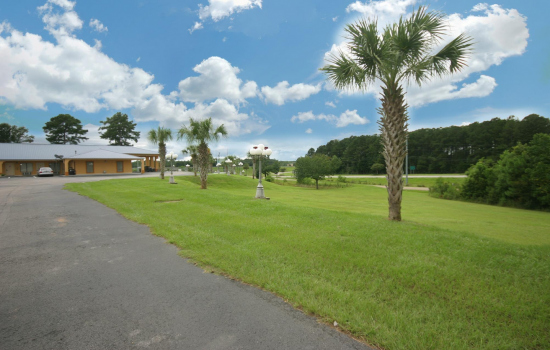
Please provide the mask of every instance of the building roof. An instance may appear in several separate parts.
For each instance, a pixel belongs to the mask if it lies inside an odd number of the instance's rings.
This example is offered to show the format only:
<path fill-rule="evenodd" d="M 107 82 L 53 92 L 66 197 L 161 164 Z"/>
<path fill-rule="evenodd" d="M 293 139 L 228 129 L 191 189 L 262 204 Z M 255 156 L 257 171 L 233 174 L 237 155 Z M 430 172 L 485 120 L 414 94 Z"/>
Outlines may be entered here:
<path fill-rule="evenodd" d="M 18 143 L 0 143 L 0 160 L 56 160 L 55 155 L 60 155 L 68 159 L 74 159 L 74 157 L 93 151 L 104 150 L 121 155 L 139 155 L 143 156 L 158 155 L 158 151 L 153 151 L 130 146 L 89 145 L 73 145 Z M 138 158 L 133 158 L 121 157 L 117 159 L 140 159 Z"/>
<path fill-rule="evenodd" d="M 141 157 L 115 152 L 108 150 L 102 149 L 98 149 L 100 150 L 95 150 L 88 152 L 72 156 L 68 156 L 64 158 L 73 160 L 78 159 L 132 159 L 130 160 L 143 159 Z"/>

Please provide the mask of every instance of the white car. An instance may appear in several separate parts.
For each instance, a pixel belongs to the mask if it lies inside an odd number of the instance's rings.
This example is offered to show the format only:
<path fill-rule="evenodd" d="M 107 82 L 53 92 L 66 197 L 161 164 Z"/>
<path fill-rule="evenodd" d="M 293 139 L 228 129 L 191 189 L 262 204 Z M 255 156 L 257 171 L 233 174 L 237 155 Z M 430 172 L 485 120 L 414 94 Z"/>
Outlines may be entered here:
<path fill-rule="evenodd" d="M 49 167 L 42 167 L 38 170 L 37 174 L 39 177 L 42 176 L 52 176 L 54 175 L 53 170 Z"/>

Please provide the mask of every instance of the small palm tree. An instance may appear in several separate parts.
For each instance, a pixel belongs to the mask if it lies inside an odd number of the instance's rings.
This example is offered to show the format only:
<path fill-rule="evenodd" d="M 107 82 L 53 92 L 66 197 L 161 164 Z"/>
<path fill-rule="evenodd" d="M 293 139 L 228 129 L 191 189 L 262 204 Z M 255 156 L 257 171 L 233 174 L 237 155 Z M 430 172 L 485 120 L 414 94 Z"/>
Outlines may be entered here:
<path fill-rule="evenodd" d="M 172 139 L 172 130 L 170 129 L 159 126 L 156 130 L 152 128 L 148 133 L 148 140 L 159 147 L 160 164 L 161 172 L 161 179 L 164 179 L 165 160 L 166 152 L 166 142 Z"/>
<path fill-rule="evenodd" d="M 186 149 L 182 150 L 182 152 L 185 156 L 187 154 L 191 157 L 191 161 L 193 165 L 193 168 L 194 176 L 197 176 L 197 171 L 198 151 L 198 147 L 195 145 L 189 145 Z"/>
<path fill-rule="evenodd" d="M 188 144 L 196 144 L 198 148 L 198 160 L 200 171 L 201 185 L 201 189 L 206 189 L 207 185 L 208 163 L 210 159 L 210 152 L 208 146 L 208 142 L 213 141 L 218 141 L 222 137 L 227 137 L 227 132 L 223 124 L 214 129 L 211 118 L 203 120 L 196 120 L 190 117 L 189 126 L 183 125 L 178 132 L 178 140 L 185 138 Z"/>
<path fill-rule="evenodd" d="M 427 12 L 427 7 L 420 7 L 408 19 L 401 18 L 398 23 L 388 25 L 379 34 L 376 19 L 362 19 L 346 27 L 349 53 L 340 52 L 330 58 L 330 63 L 321 69 L 337 89 L 344 90 L 357 89 L 364 90 L 378 80 L 382 83 L 381 99 L 382 105 L 378 110 L 381 117 L 379 122 L 382 142 L 384 147 L 383 154 L 386 164 L 388 185 L 389 219 L 400 221 L 403 183 L 402 179 L 408 123 L 407 104 L 405 100 L 404 83 L 415 83 L 419 86 L 434 77 L 440 77 L 458 72 L 466 66 L 466 60 L 472 49 L 472 39 L 464 34 L 460 34 L 436 53 L 431 53 L 448 31 L 443 14 L 435 12 Z"/>
<path fill-rule="evenodd" d="M 253 167 L 252 175 L 252 179 L 256 178 L 255 177 L 255 173 L 257 158 L 257 156 L 249 154 L 251 153 L 249 152 L 247 152 L 247 158 L 248 158 L 252 159 Z"/>

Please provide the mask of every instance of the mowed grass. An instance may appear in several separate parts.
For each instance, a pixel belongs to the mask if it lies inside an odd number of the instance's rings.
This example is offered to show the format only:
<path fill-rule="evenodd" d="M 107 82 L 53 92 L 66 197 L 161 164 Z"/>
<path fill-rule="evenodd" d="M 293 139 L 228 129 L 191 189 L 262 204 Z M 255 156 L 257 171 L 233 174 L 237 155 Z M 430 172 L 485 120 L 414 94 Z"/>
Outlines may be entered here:
<path fill-rule="evenodd" d="M 423 193 L 412 191 L 404 193 L 404 222 L 387 222 L 385 189 L 360 185 L 319 190 L 266 183 L 265 190 L 271 201 L 253 200 L 256 182 L 249 178 L 234 176 L 211 176 L 208 190 L 200 190 L 195 177 L 177 177 L 178 186 L 155 178 L 134 179 L 68 184 L 68 188 L 112 207 L 130 219 L 149 225 L 153 232 L 181 248 L 181 255 L 190 258 L 205 267 L 277 293 L 292 304 L 329 322 L 337 321 L 342 328 L 368 343 L 387 349 L 550 349 L 550 214 L 434 199 Z M 489 228 L 487 220 L 494 221 L 500 229 Z"/>

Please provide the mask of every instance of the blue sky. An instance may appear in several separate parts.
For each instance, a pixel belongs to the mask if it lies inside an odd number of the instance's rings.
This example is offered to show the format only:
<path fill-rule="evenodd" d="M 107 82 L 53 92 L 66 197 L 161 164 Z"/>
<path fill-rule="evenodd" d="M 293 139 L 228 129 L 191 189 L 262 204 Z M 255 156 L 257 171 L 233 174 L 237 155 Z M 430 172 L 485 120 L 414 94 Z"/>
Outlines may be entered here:
<path fill-rule="evenodd" d="M 467 70 L 456 76 L 433 82 L 420 88 L 408 87 L 411 121 L 411 129 L 457 125 L 512 115 L 521 118 L 531 113 L 550 116 L 550 48 L 547 37 L 550 32 L 550 23 L 544 19 L 550 5 L 547 1 L 503 1 L 487 4 L 467 0 L 459 1 L 386 0 L 382 1 L 258 0 L 213 0 L 193 1 L 159 0 L 76 1 L 62 0 L 0 2 L 0 90 L 0 121 L 25 126 L 43 143 L 43 124 L 57 114 L 68 113 L 80 119 L 90 131 L 88 143 L 103 143 L 97 132 L 99 121 L 121 110 L 137 122 L 142 136 L 137 146 L 155 149 L 143 137 L 148 130 L 160 124 L 176 130 L 190 118 L 212 117 L 216 123 L 225 123 L 231 136 L 214 146 L 215 152 L 243 155 L 250 146 L 261 142 L 272 147 L 276 159 L 292 160 L 332 139 L 377 132 L 378 87 L 374 86 L 365 93 L 344 94 L 333 90 L 318 71 L 328 52 L 344 46 L 343 27 L 361 16 L 377 16 L 381 25 L 411 13 L 413 6 L 428 5 L 449 15 L 449 28 L 454 36 L 465 30 L 477 42 Z M 174 139 L 168 149 L 177 152 L 187 145 Z"/>

